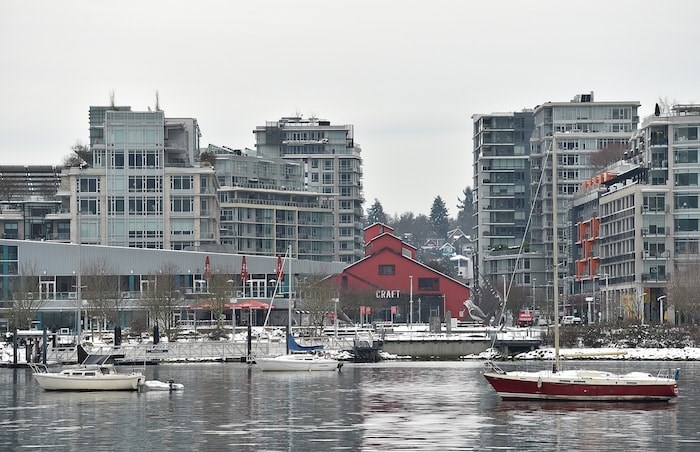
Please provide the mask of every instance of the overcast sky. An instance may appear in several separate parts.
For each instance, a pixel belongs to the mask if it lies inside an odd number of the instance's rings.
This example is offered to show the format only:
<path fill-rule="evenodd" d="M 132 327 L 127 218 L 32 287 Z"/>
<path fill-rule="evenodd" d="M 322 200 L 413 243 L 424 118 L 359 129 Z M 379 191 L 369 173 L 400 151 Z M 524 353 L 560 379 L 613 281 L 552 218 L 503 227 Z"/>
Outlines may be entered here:
<path fill-rule="evenodd" d="M 435 197 L 440 195 L 453 216 L 464 187 L 472 185 L 472 114 L 517 111 L 549 101 L 570 101 L 574 95 L 594 91 L 598 101 L 640 101 L 642 117 L 651 114 L 658 98 L 686 103 L 700 101 L 700 3 L 694 0 L 661 2 L 577 0 L 515 1 L 400 0 L 298 1 L 33 1 L 1 1 L 0 7 L 0 164 L 60 164 L 76 141 L 88 142 L 88 106 L 109 104 L 110 91 L 114 91 L 116 104 L 142 111 L 154 106 L 156 90 L 166 117 L 196 117 L 202 130 L 202 147 L 210 143 L 237 148 L 254 147 L 253 128 L 289 115 L 316 116 L 336 124 L 354 124 L 356 141 L 362 147 L 366 209 L 378 198 L 387 214 L 428 213 Z"/>

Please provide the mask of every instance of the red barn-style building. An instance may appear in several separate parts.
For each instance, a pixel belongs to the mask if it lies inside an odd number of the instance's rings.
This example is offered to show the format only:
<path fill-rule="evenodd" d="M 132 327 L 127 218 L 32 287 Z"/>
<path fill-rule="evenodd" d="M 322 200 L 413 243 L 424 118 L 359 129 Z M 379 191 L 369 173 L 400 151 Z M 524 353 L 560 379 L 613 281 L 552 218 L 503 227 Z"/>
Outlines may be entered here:
<path fill-rule="evenodd" d="M 367 304 L 372 310 L 371 318 L 375 320 L 392 320 L 397 323 L 406 323 L 411 321 L 410 311 L 412 306 L 414 323 L 420 321 L 427 322 L 430 316 L 444 317 L 446 312 L 453 318 L 463 320 L 470 318 L 463 304 L 470 296 L 470 288 L 463 283 L 416 261 L 416 248 L 393 235 L 393 228 L 380 223 L 376 223 L 364 229 L 365 257 L 349 266 L 338 276 L 340 287 L 347 292 L 365 292 L 370 300 Z"/>

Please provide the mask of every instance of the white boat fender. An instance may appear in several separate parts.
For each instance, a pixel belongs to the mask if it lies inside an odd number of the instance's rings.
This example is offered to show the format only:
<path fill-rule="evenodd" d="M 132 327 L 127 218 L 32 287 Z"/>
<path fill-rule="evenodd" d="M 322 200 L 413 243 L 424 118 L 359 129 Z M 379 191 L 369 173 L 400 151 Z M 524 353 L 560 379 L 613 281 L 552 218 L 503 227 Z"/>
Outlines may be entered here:
<path fill-rule="evenodd" d="M 540 389 L 542 388 L 542 379 L 540 378 L 538 378 L 537 384 L 537 388 Z"/>

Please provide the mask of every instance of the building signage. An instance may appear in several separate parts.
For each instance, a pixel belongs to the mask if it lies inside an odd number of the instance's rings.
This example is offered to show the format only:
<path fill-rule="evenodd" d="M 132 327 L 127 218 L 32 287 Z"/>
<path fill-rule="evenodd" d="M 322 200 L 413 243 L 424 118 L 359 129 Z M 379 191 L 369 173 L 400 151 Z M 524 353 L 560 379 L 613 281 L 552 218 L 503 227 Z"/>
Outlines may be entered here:
<path fill-rule="evenodd" d="M 376 298 L 379 299 L 389 299 L 400 298 L 400 290 L 377 290 L 376 293 Z"/>

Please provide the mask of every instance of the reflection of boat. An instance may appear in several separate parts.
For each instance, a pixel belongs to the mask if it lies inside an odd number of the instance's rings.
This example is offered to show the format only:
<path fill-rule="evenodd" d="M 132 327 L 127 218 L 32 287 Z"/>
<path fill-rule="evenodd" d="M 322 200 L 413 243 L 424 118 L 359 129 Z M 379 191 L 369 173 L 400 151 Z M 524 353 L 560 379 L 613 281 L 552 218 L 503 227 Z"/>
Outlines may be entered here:
<path fill-rule="evenodd" d="M 553 369 L 533 372 L 525 371 L 504 371 L 489 361 L 484 376 L 491 385 L 503 399 L 577 400 L 578 401 L 666 401 L 678 396 L 677 381 L 668 374 L 654 376 L 648 373 L 634 372 L 622 375 L 596 370 L 561 370 L 559 347 L 559 321 L 554 321 L 554 332 L 555 354 Z M 557 173 L 556 137 L 552 136 L 551 156 L 552 166 L 552 191 L 555 195 L 552 199 L 553 232 L 552 259 L 554 290 L 554 312 L 559 313 L 559 260 L 557 200 L 558 196 Z"/>
<path fill-rule="evenodd" d="M 33 371 L 34 378 L 43 389 L 49 391 L 116 391 L 137 390 L 146 379 L 141 372 L 121 373 L 117 372 L 114 366 L 114 355 L 88 355 L 79 366 L 64 369 L 58 372 L 50 372 L 45 364 L 29 363 Z M 78 346 L 80 356 L 82 347 Z"/>
<path fill-rule="evenodd" d="M 566 403 L 562 403 L 557 401 L 539 400 L 510 400 L 499 403 L 494 409 L 499 412 L 511 412 L 523 413 L 545 411 L 566 412 L 587 411 L 616 412 L 659 410 L 672 410 L 677 407 L 677 403 L 635 402 L 611 402 L 602 404 L 595 401 L 574 401 Z"/>
<path fill-rule="evenodd" d="M 287 346 L 287 354 L 271 357 L 255 357 L 255 364 L 263 371 L 333 371 L 338 370 L 342 367 L 342 363 L 337 360 L 330 357 L 320 351 L 324 346 L 303 346 L 297 343 L 291 334 L 291 323 L 292 319 L 291 310 L 292 302 L 291 298 L 292 290 L 291 283 L 293 276 L 291 269 L 291 245 L 286 253 L 284 260 L 278 260 L 277 281 L 273 295 L 273 300 L 275 295 L 283 274 L 284 261 L 287 261 L 289 266 L 289 270 L 288 274 L 290 278 L 289 287 Z"/>

